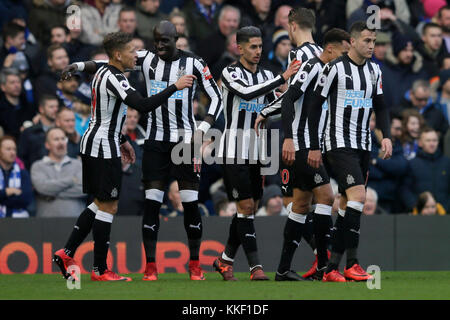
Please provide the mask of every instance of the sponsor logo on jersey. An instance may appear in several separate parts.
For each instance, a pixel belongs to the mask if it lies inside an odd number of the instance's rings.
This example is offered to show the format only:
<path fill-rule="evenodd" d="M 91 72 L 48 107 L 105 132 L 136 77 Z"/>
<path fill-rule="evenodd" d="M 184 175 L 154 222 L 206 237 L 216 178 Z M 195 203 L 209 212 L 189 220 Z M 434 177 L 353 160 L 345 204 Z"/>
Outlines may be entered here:
<path fill-rule="evenodd" d="M 150 80 L 150 88 L 149 95 L 151 96 L 159 93 L 162 91 L 166 88 L 167 88 L 167 82 L 163 81 L 154 80 Z M 170 96 L 169 99 L 183 99 L 183 90 L 178 90 L 180 91 L 177 91 Z"/>
<path fill-rule="evenodd" d="M 248 112 L 255 112 L 259 113 L 265 106 L 265 104 L 258 103 L 257 99 L 254 99 L 250 101 L 245 100 L 241 100 L 238 111 L 244 110 Z"/>
<path fill-rule="evenodd" d="M 344 107 L 349 106 L 353 108 L 372 108 L 372 99 L 370 98 L 364 98 L 365 92 L 361 90 L 346 90 L 345 93 Z"/>

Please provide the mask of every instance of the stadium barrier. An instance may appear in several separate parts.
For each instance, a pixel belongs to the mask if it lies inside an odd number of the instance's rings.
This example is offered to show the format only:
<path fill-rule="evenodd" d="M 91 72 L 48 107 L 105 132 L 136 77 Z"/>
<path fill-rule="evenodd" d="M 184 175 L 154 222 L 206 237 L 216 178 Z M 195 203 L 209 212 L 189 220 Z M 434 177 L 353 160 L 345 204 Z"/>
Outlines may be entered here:
<path fill-rule="evenodd" d="M 381 216 L 363 216 L 361 223 L 361 234 L 359 252 L 361 266 L 377 265 L 383 270 L 450 270 L 450 260 L 448 256 L 450 241 L 450 216 L 428 216 L 385 215 Z M 63 247 L 76 220 L 67 218 L 51 218 L 45 219 L 32 218 L 28 219 L 0 219 L 0 274 L 23 273 L 42 273 L 47 274 L 58 273 L 57 267 L 51 262 L 54 251 Z M 141 217 L 116 217 L 112 227 L 110 249 L 108 255 L 108 265 L 115 271 L 121 273 L 142 273 L 145 266 L 145 257 L 141 240 Z M 186 272 L 189 259 L 189 251 L 182 217 L 161 219 L 161 223 L 157 251 L 157 264 L 159 272 Z M 286 217 L 257 217 L 255 221 L 260 259 L 266 271 L 275 271 L 279 261 L 282 242 L 282 235 Z M 214 260 L 223 250 L 228 234 L 228 229 L 231 218 L 209 217 L 203 219 L 203 241 L 200 252 L 200 259 L 203 269 L 213 272 L 211 265 Z M 78 249 L 75 258 L 81 265 L 81 272 L 89 272 L 93 261 L 93 247 L 92 236 L 90 235 Z M 307 244 L 303 239 L 294 257 L 293 269 L 300 271 L 309 269 L 314 259 L 313 253 Z M 242 248 L 240 248 L 236 258 L 235 271 L 249 271 Z"/>

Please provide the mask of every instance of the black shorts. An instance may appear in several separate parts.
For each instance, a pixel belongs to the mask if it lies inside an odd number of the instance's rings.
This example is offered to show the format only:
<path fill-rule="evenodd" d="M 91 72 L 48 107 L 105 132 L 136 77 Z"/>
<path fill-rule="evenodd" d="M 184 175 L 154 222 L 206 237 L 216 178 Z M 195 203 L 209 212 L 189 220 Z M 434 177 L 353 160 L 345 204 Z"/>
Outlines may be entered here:
<path fill-rule="evenodd" d="M 120 194 L 122 178 L 122 172 L 121 157 L 109 159 L 97 158 L 81 154 L 82 166 L 83 192 L 92 196 L 101 201 L 107 201 L 118 200 Z"/>
<path fill-rule="evenodd" d="M 359 185 L 367 185 L 369 171 L 370 155 L 370 151 L 346 148 L 340 148 L 327 151 L 326 155 L 327 167 L 332 177 L 336 179 L 339 189 L 339 193 L 344 194 L 346 189 Z"/>
<path fill-rule="evenodd" d="M 146 141 L 144 146 L 142 170 L 143 174 L 142 182 L 162 181 L 166 186 L 170 178 L 174 178 L 178 181 L 184 181 L 193 183 L 198 185 L 200 181 L 201 166 L 197 164 L 194 164 L 193 157 L 193 149 L 192 145 L 188 145 L 191 151 L 191 155 L 189 163 L 174 164 L 171 156 L 172 150 L 178 143 L 158 141 Z M 181 157 L 183 154 L 181 151 Z"/>
<path fill-rule="evenodd" d="M 322 185 L 328 184 L 330 182 L 328 174 L 324 166 L 322 165 L 317 169 L 312 167 L 308 165 L 307 161 L 308 157 L 309 149 L 305 149 L 296 151 L 294 164 L 292 166 L 290 171 L 293 175 L 293 179 L 291 181 L 291 188 L 297 188 L 303 191 L 311 191 L 316 188 Z"/>
<path fill-rule="evenodd" d="M 230 201 L 238 201 L 248 199 L 258 200 L 262 197 L 264 180 L 261 174 L 261 164 L 222 164 L 224 181 L 228 196 Z"/>

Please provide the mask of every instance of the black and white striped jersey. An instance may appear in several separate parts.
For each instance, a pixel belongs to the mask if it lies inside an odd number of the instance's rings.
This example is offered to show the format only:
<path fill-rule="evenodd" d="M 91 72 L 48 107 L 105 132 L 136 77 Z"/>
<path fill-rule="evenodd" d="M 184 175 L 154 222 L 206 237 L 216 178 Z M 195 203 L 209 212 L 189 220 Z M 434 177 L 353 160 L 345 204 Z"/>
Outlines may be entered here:
<path fill-rule="evenodd" d="M 225 128 L 220 141 L 218 156 L 231 159 L 236 159 L 259 160 L 258 155 L 261 148 L 261 140 L 257 138 L 253 127 L 258 114 L 263 109 L 267 103 L 276 99 L 275 89 L 286 81 L 281 75 L 275 77 L 271 71 L 262 68 L 258 66 L 257 70 L 254 74 L 248 70 L 239 62 L 238 62 L 223 69 L 221 77 L 223 83 L 222 88 L 225 124 Z"/>
<path fill-rule="evenodd" d="M 82 154 L 97 158 L 102 158 L 107 159 L 120 157 L 120 150 L 119 143 L 120 135 L 126 116 L 127 109 L 126 105 L 122 103 L 129 95 L 136 91 L 130 85 L 127 79 L 120 70 L 108 64 L 104 64 L 99 68 L 95 74 L 91 84 L 91 117 L 89 125 L 81 140 L 80 146 L 80 150 Z"/>
<path fill-rule="evenodd" d="M 315 92 L 328 100 L 329 114 L 325 131 L 325 147 L 326 151 L 344 147 L 349 148 L 371 151 L 370 118 L 374 106 L 373 101 L 382 101 L 382 74 L 378 65 L 368 59 L 363 65 L 358 65 L 349 58 L 347 54 L 327 64 L 324 68 L 322 75 L 320 75 L 315 88 Z"/>
<path fill-rule="evenodd" d="M 144 76 L 146 89 L 148 97 L 158 93 L 174 83 L 182 76 L 188 74 L 194 74 L 197 78 L 192 87 L 177 91 L 163 104 L 167 108 L 159 108 L 149 113 L 147 130 L 146 135 L 147 140 L 178 142 L 184 130 L 184 141 L 190 141 L 193 132 L 198 128 L 194 118 L 193 100 L 197 88 L 202 88 L 211 101 L 207 112 L 215 121 L 218 117 L 222 109 L 222 98 L 220 90 L 214 80 L 206 63 L 200 58 L 190 53 L 178 49 L 178 55 L 173 61 L 165 61 L 160 58 L 154 52 L 143 50 L 138 52 L 138 60 L 136 64 L 136 69 L 141 70 Z"/>
<path fill-rule="evenodd" d="M 306 42 L 304 42 L 304 43 L 297 47 L 293 49 L 289 52 L 288 61 L 288 65 L 295 59 L 303 63 L 307 61 L 312 58 L 320 56 L 323 50 L 320 46 L 314 43 Z M 289 84 L 290 82 L 291 84 L 294 77 L 293 75 L 290 79 Z"/>

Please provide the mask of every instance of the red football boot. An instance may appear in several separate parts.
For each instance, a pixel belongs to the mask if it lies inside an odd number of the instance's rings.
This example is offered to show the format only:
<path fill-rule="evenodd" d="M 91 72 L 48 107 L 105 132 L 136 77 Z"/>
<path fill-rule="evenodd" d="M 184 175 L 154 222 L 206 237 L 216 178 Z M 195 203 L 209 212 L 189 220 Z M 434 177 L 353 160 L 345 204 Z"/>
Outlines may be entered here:
<path fill-rule="evenodd" d="M 324 273 L 322 281 L 325 282 L 346 282 L 346 280 L 344 276 L 337 270 L 332 270 L 332 271 L 328 273 Z"/>
<path fill-rule="evenodd" d="M 53 262 L 55 262 L 60 269 L 63 276 L 66 279 L 72 278 L 73 280 L 78 281 L 78 279 L 76 276 L 74 271 L 72 271 L 70 275 L 67 270 L 68 270 L 69 266 L 75 266 L 79 267 L 75 260 L 64 252 L 64 249 L 60 249 L 54 253 Z"/>
<path fill-rule="evenodd" d="M 225 263 L 218 258 L 214 261 L 213 266 L 218 273 L 220 273 L 225 281 L 237 281 L 238 279 L 234 277 L 233 272 L 233 268 L 232 264 L 226 263 Z"/>
<path fill-rule="evenodd" d="M 158 280 L 158 275 L 157 271 L 156 264 L 155 262 L 150 262 L 146 264 L 146 267 L 144 272 L 144 276 L 142 280 L 147 281 L 154 281 Z"/>
<path fill-rule="evenodd" d="M 374 278 L 366 272 L 365 271 L 359 264 L 354 264 L 351 268 L 347 269 L 346 267 L 344 270 L 344 275 L 347 280 L 360 281 L 372 280 Z"/>
<path fill-rule="evenodd" d="M 126 281 L 126 282 L 131 281 L 133 280 L 129 277 L 124 277 L 117 274 L 109 270 L 105 270 L 105 272 L 101 275 L 97 274 L 93 271 L 92 270 L 91 276 L 91 280 L 94 281 Z"/>
<path fill-rule="evenodd" d="M 205 280 L 204 272 L 200 266 L 200 264 L 198 260 L 191 260 L 189 263 L 189 269 L 190 279 L 193 280 Z"/>

